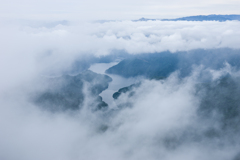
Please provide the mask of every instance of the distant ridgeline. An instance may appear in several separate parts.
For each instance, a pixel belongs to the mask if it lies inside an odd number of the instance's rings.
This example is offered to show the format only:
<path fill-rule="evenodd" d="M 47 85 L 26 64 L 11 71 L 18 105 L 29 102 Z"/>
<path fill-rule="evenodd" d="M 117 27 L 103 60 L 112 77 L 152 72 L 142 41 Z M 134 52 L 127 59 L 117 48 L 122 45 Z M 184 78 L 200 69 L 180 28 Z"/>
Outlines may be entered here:
<path fill-rule="evenodd" d="M 134 20 L 135 22 L 140 21 L 154 21 L 158 20 L 165 21 L 221 21 L 219 22 L 227 21 L 238 20 L 239 22 L 240 18 L 240 15 L 218 15 L 212 14 L 214 15 L 201 15 L 185 17 L 173 19 L 152 19 L 142 18 L 138 20 Z"/>
<path fill-rule="evenodd" d="M 239 70 L 240 66 L 240 50 L 237 50 L 225 48 L 223 49 L 212 49 L 208 50 L 200 49 L 182 52 L 172 53 L 168 51 L 159 53 L 145 54 L 135 55 L 129 58 L 126 58 L 116 65 L 106 70 L 106 73 L 112 74 L 116 74 L 127 78 L 132 77 L 142 76 L 151 79 L 163 79 L 167 77 L 175 71 L 179 71 L 180 77 L 185 77 L 192 73 L 193 66 L 198 66 L 202 65 L 212 69 L 219 69 L 224 67 L 227 63 Z"/>

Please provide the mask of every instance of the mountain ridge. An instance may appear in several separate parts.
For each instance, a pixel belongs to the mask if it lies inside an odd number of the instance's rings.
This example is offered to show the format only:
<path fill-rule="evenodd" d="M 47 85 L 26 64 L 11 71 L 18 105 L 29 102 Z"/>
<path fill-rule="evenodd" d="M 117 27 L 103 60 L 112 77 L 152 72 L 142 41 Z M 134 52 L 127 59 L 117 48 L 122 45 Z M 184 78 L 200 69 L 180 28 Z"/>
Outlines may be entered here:
<path fill-rule="evenodd" d="M 210 14 L 212 15 L 201 15 L 189 16 L 177 18 L 171 19 L 151 19 L 145 18 L 143 17 L 137 20 L 133 20 L 134 22 L 145 21 L 158 21 L 156 20 L 163 21 L 220 21 L 218 22 L 231 21 L 236 20 L 240 21 L 240 15 L 236 14 L 222 15 Z"/>

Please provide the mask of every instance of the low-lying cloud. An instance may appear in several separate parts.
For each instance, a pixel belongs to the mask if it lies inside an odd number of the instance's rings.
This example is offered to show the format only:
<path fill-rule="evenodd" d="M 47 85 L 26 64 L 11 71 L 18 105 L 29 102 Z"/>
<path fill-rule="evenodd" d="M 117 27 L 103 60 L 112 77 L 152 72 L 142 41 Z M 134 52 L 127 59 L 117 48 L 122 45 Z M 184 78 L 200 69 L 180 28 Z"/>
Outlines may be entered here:
<path fill-rule="evenodd" d="M 13 26 L 5 24 L 1 24 L 1 38 L 0 71 L 1 75 L 0 86 L 0 159 L 7 160 L 30 160 L 35 159 L 44 160 L 57 159 L 61 160 L 94 159 L 128 159 L 132 160 L 159 159 L 167 160 L 182 159 L 208 160 L 213 159 L 230 159 L 234 160 L 239 158 L 239 128 L 235 126 L 239 122 L 238 118 L 231 119 L 225 123 L 235 125 L 224 128 L 224 118 L 225 110 L 213 108 L 207 118 L 202 115 L 208 111 L 203 108 L 210 100 L 205 98 L 214 97 L 215 93 L 207 94 L 209 88 L 214 90 L 216 86 L 220 84 L 220 89 L 231 82 L 230 76 L 235 83 L 239 78 L 239 73 L 226 64 L 226 68 L 217 71 L 207 66 L 202 67 L 196 66 L 191 75 L 181 79 L 177 71 L 165 80 L 143 80 L 139 88 L 134 89 L 135 95 L 122 94 L 116 102 L 121 103 L 128 103 L 127 107 L 111 108 L 105 111 L 97 111 L 93 112 L 89 106 L 92 102 L 94 97 L 89 96 L 87 87 L 83 90 L 86 97 L 81 110 L 52 113 L 37 106 L 29 100 L 33 92 L 46 87 L 39 82 L 39 77 L 61 76 L 64 71 L 68 71 L 72 64 L 78 59 L 82 59 L 89 55 L 98 57 L 110 54 L 117 50 L 122 50 L 130 54 L 153 53 L 168 50 L 172 52 L 203 48 L 202 49 L 226 48 L 239 49 L 240 35 L 239 29 L 240 21 L 214 22 L 182 22 L 152 21 L 144 22 L 120 21 L 118 22 L 96 23 L 70 23 L 66 25 L 60 24 L 53 27 L 32 27 L 24 25 Z M 207 81 L 201 82 L 201 76 L 207 72 Z M 233 92 L 239 94 L 238 89 Z"/>
<path fill-rule="evenodd" d="M 1 141 L 0 145 L 1 151 L 0 155 L 1 159 L 25 159 L 47 159 L 119 159 L 164 159 L 168 160 L 173 159 L 207 159 L 234 159 L 237 155 L 239 151 L 239 144 L 238 131 L 234 133 L 235 128 L 221 129 L 221 121 L 217 121 L 221 114 L 217 113 L 207 118 L 198 113 L 199 107 L 202 100 L 200 95 L 196 93 L 198 83 L 197 79 L 202 71 L 201 68 L 196 70 L 192 75 L 183 79 L 179 79 L 177 73 L 172 74 L 168 79 L 159 81 L 151 80 L 147 80 L 143 81 L 140 87 L 135 90 L 135 94 L 130 97 L 126 94 L 121 95 L 119 99 L 122 103 L 127 102 L 132 104 L 129 107 L 101 112 L 92 112 L 88 105 L 88 101 L 91 102 L 91 98 L 86 100 L 83 109 L 75 112 L 53 113 L 43 110 L 26 100 L 27 93 L 21 90 L 20 93 L 11 93 L 11 96 L 1 96 L 1 119 L 0 127 L 1 131 L 0 136 Z M 212 82 L 215 83 L 216 79 L 214 75 L 216 71 L 211 70 L 210 73 L 213 73 Z M 235 77 L 239 77 L 239 73 L 231 72 L 227 73 Z M 226 76 L 226 72 L 222 72 L 221 76 Z"/>
<path fill-rule="evenodd" d="M 91 54 L 99 56 L 109 54 L 115 50 L 123 50 L 131 54 L 148 53 L 154 53 L 168 50 L 172 52 L 189 50 L 201 48 L 205 49 L 229 47 L 230 48 L 239 48 L 239 29 L 240 22 L 238 21 L 217 22 L 213 21 L 203 22 L 191 22 L 181 21 L 177 22 L 163 21 L 134 22 L 130 21 L 121 21 L 102 23 L 70 23 L 67 25 L 60 24 L 50 28 L 41 26 L 39 27 L 29 27 L 36 22 L 31 21 L 24 25 L 20 23 L 12 25 L 2 24 L 1 27 L 1 64 L 1 68 L 15 68 L 19 64 L 18 68 L 23 70 L 19 73 L 25 72 L 33 68 L 36 71 L 63 70 L 69 67 L 73 61 L 85 54 Z M 3 73 L 6 71 L 0 71 Z"/>

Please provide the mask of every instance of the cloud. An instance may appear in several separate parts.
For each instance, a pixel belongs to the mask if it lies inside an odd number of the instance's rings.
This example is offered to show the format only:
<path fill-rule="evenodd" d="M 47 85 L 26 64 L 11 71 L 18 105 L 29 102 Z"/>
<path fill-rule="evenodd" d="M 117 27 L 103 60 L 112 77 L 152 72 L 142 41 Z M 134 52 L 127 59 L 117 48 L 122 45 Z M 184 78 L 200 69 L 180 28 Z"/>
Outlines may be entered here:
<path fill-rule="evenodd" d="M 55 73 L 59 74 L 70 67 L 75 60 L 80 58 L 84 55 L 93 55 L 98 56 L 110 54 L 113 50 L 124 50 L 130 54 L 151 53 L 169 50 L 172 52 L 202 48 L 206 49 L 227 47 L 232 48 L 239 48 L 240 35 L 239 28 L 240 22 L 236 21 L 218 22 L 168 22 L 157 21 L 139 22 L 125 21 L 102 23 L 77 23 L 71 22 L 67 25 L 63 25 L 61 21 L 53 27 L 48 27 L 49 25 L 40 21 L 36 24 L 44 24 L 35 26 L 36 21 L 29 21 L 26 23 L 21 21 L 12 23 L 2 23 L 0 28 L 1 36 L 0 40 L 2 45 L 0 59 L 2 80 L 0 88 L 4 88 L 10 84 L 9 82 L 18 83 L 22 80 L 27 80 L 40 74 L 47 75 Z"/>
<path fill-rule="evenodd" d="M 48 65 L 48 60 L 58 62 L 66 65 L 75 59 L 82 54 L 87 54 L 104 55 L 108 54 L 113 50 L 125 50 L 131 54 L 160 52 L 165 50 L 176 51 L 188 50 L 200 48 L 205 48 L 205 49 L 226 47 L 233 48 L 239 48 L 239 21 L 217 22 L 167 22 L 157 21 L 141 22 L 121 21 L 123 22 L 95 23 L 73 23 L 69 25 L 61 25 L 61 23 L 55 27 L 50 28 L 44 27 L 29 27 L 32 25 L 23 25 L 14 23 L 13 25 L 1 24 L 1 43 L 4 45 L 1 48 L 1 60 L 11 62 L 15 59 L 11 57 L 17 56 L 21 59 L 28 60 L 35 65 L 36 56 L 39 63 L 41 61 Z M 16 65 L 21 63 L 14 62 Z M 31 21 L 28 23 L 36 23 Z M 64 63 L 60 61 L 64 59 Z"/>
<path fill-rule="evenodd" d="M 240 145 L 231 143 L 231 137 L 235 142 L 239 142 L 239 138 L 227 132 L 223 137 L 212 136 L 205 134 L 213 127 L 218 128 L 219 121 L 212 119 L 206 123 L 205 119 L 198 116 L 198 109 L 201 99 L 195 92 L 196 81 L 202 69 L 198 69 L 192 76 L 180 80 L 176 72 L 164 81 L 145 80 L 140 87 L 136 89 L 136 94 L 129 99 L 125 94 L 120 97 L 122 101 L 127 101 L 132 103 L 132 107 L 103 113 L 94 113 L 89 110 L 87 104 L 84 109 L 77 112 L 55 113 L 45 112 L 27 101 L 25 96 L 27 92 L 20 91 L 21 96 L 16 92 L 7 97 L 1 97 L 0 120 L 0 127 L 1 131 L 0 136 L 1 141 L 0 146 L 1 150 L 0 155 L 1 159 L 5 159 L 9 160 L 13 159 L 26 160 L 35 159 L 39 160 L 58 159 L 71 159 L 75 160 L 80 159 L 128 159 L 132 160 L 139 159 L 159 159 L 160 157 L 165 160 L 176 159 L 223 159 L 232 159 L 238 154 Z M 236 76 L 239 73 L 230 73 Z M 226 132 L 219 130 L 221 134 Z M 211 69 L 211 73 L 215 72 Z"/>
<path fill-rule="evenodd" d="M 69 68 L 76 59 L 80 59 L 86 55 L 98 56 L 111 54 L 112 50 L 124 50 L 130 54 L 151 53 L 169 50 L 173 52 L 202 48 L 207 49 L 227 47 L 232 48 L 239 48 L 239 28 L 240 22 L 236 21 L 218 22 L 165 22 L 157 21 L 142 22 L 122 21 L 120 22 L 96 23 L 77 23 L 71 22 L 67 25 L 60 24 L 53 27 L 49 27 L 44 25 L 36 26 L 16 24 L 1 24 L 1 28 L 0 69 L 1 76 L 0 85 L 0 159 L 12 160 L 53 159 L 70 159 L 74 160 L 81 159 L 164 159 L 232 159 L 239 153 L 239 145 L 227 140 L 232 133 L 222 137 L 210 138 L 204 135 L 213 126 L 218 129 L 219 124 L 213 120 L 206 121 L 197 114 L 201 100 L 201 96 L 195 94 L 198 77 L 202 73 L 201 68 L 185 79 L 179 79 L 176 72 L 164 81 L 144 80 L 141 86 L 136 89 L 136 93 L 131 100 L 126 94 L 119 98 L 124 102 L 130 102 L 132 106 L 117 110 L 109 110 L 105 112 L 91 112 L 87 105 L 92 101 L 91 97 L 85 101 L 85 105 L 81 111 L 61 113 L 51 113 L 43 110 L 29 101 L 29 97 L 34 89 L 43 87 L 37 81 L 40 76 L 60 74 Z M 231 67 L 217 71 L 212 69 L 208 71 L 213 82 L 227 74 L 232 74 L 238 77 L 238 73 L 231 73 Z M 233 136 L 231 140 L 239 142 L 239 139 Z"/>
<path fill-rule="evenodd" d="M 97 36 L 104 41 L 110 42 L 112 47 L 117 44 L 116 48 L 124 49 L 131 53 L 148 53 L 159 52 L 169 50 L 173 52 L 177 51 L 181 51 L 194 49 L 201 48 L 207 49 L 212 48 L 219 48 L 223 47 L 238 48 L 239 38 L 234 36 L 239 33 L 237 29 L 239 22 L 228 22 L 224 23 L 214 22 L 164 22 L 160 21 L 144 22 L 129 22 L 125 21 L 127 22 L 115 23 L 113 22 L 102 24 L 103 29 L 101 33 L 97 32 L 96 35 Z M 106 28 L 112 28 L 109 30 Z"/>

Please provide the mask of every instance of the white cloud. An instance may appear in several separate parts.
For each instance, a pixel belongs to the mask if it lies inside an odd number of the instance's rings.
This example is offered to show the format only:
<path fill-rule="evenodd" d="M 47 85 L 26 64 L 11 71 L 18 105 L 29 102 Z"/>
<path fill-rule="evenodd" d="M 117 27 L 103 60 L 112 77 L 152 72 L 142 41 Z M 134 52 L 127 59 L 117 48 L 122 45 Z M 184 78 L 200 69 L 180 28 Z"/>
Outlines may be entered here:
<path fill-rule="evenodd" d="M 103 115 L 96 113 L 92 113 L 87 109 L 73 113 L 54 113 L 45 112 L 34 106 L 26 101 L 25 96 L 19 96 L 13 93 L 10 98 L 5 98 L 1 97 L 0 118 L 0 150 L 0 158 L 8 160 L 29 160 L 33 159 L 40 160 L 60 159 L 61 160 L 70 159 L 74 160 L 85 159 L 101 159 L 110 159 L 119 160 L 123 159 L 138 160 L 151 159 L 153 160 L 161 158 L 164 160 L 179 159 L 193 159 L 200 160 L 217 159 L 221 160 L 228 159 L 232 159 L 239 152 L 239 145 L 233 145 L 226 139 L 209 139 L 205 137 L 204 132 L 212 124 L 205 124 L 204 119 L 198 119 L 196 113 L 199 103 L 199 98 L 194 93 L 194 88 L 198 74 L 197 72 L 194 75 L 183 80 L 179 80 L 175 73 L 165 81 L 144 81 L 139 89 L 137 89 L 132 101 L 133 107 L 123 109 L 115 114 L 108 113 L 109 118 L 102 118 Z M 100 129 L 102 124 L 108 126 L 106 133 Z M 119 98 L 127 100 L 124 95 Z M 221 146 L 217 145 L 219 140 L 221 141 Z M 25 95 L 26 92 L 20 92 Z M 197 139 L 199 135 L 201 139 Z"/>
<path fill-rule="evenodd" d="M 230 48 L 239 48 L 239 43 L 240 39 L 238 37 L 239 32 L 237 28 L 239 27 L 240 22 L 173 22 L 152 21 L 146 22 L 132 22 L 126 21 L 121 23 L 119 22 L 116 23 L 114 22 L 102 24 L 105 30 L 101 29 L 101 32 L 97 31 L 95 34 L 99 37 L 98 40 L 102 40 L 111 43 L 110 47 L 111 46 L 115 46 L 120 49 L 124 49 L 131 53 L 148 53 L 159 52 L 169 50 L 173 52 L 177 51 L 192 50 L 190 49 L 202 48 L 206 49 L 213 48 L 229 47 Z M 104 43 L 100 45 L 104 47 Z"/>
<path fill-rule="evenodd" d="M 1 25 L 1 36 L 0 40 L 2 45 L 0 49 L 1 73 L 4 78 L 1 81 L 4 87 L 10 81 L 20 81 L 20 77 L 25 78 L 34 74 L 38 74 L 42 72 L 51 70 L 55 71 L 59 70 L 63 70 L 69 67 L 74 60 L 84 54 L 105 55 L 109 54 L 113 50 L 124 50 L 131 54 L 159 52 L 169 50 L 173 52 L 178 51 L 182 51 L 200 48 L 208 49 L 225 47 L 234 48 L 239 48 L 240 36 L 239 28 L 240 26 L 240 21 L 214 22 L 167 22 L 161 21 L 133 22 L 129 21 L 101 23 L 71 23 L 68 25 L 57 25 L 51 28 L 43 27 L 28 27 L 35 23 L 30 21 L 27 26 L 20 23 L 6 24 Z"/>
<path fill-rule="evenodd" d="M 28 101 L 29 93 L 27 89 L 36 87 L 32 80 L 45 72 L 51 70 L 55 71 L 67 69 L 75 59 L 85 54 L 105 55 L 116 49 L 125 50 L 131 54 L 161 52 L 166 50 L 179 51 L 201 48 L 219 48 L 224 47 L 239 48 L 240 36 L 239 28 L 240 22 L 236 21 L 218 22 L 167 22 L 157 21 L 141 22 L 121 21 L 123 22 L 95 23 L 73 23 L 69 25 L 58 25 L 52 28 L 44 27 L 33 27 L 18 25 L 14 26 L 5 24 L 1 24 L 0 73 L 1 73 L 0 88 L 0 159 L 14 160 L 51 159 L 123 159 L 164 159 L 168 160 L 173 159 L 230 159 L 239 151 L 239 147 L 226 144 L 220 147 L 211 141 L 204 140 L 199 142 L 179 140 L 181 144 L 175 149 L 166 148 L 166 137 L 179 138 L 190 126 L 200 132 L 207 127 L 195 118 L 199 99 L 193 93 L 196 77 L 190 77 L 181 81 L 174 75 L 165 81 L 144 81 L 142 87 L 138 88 L 134 100 L 128 99 L 123 95 L 122 100 L 133 102 L 133 107 L 124 109 L 114 116 L 110 116 L 110 119 L 101 118 L 106 115 L 94 114 L 85 110 L 73 114 L 69 113 L 52 114 L 41 110 Z M 215 79 L 223 73 L 230 73 L 228 69 L 221 72 L 210 71 Z M 110 126 L 105 133 L 100 130 L 102 124 Z"/>

